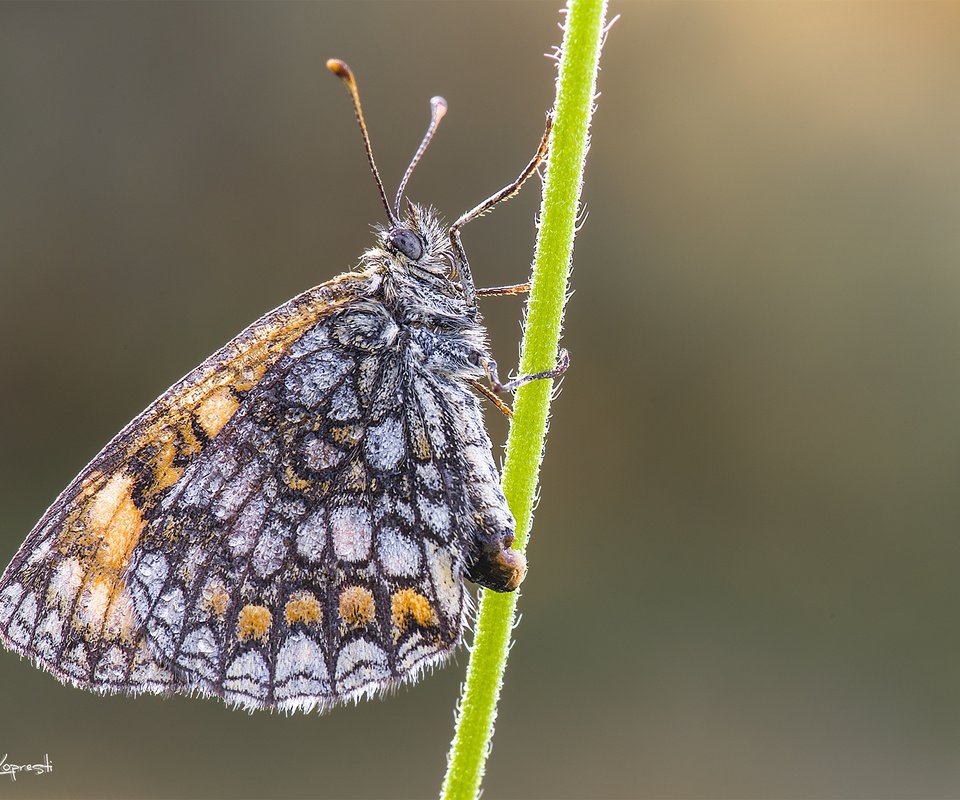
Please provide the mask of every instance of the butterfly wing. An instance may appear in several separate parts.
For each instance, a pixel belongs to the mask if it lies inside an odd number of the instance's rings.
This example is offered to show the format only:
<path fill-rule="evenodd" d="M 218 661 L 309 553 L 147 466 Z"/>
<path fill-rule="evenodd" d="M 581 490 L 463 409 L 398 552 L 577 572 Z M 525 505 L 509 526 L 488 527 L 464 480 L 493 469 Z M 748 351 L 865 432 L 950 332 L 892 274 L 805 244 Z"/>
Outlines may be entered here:
<path fill-rule="evenodd" d="M 231 418 L 288 349 L 326 315 L 349 303 L 359 289 L 360 275 L 346 275 L 296 297 L 261 318 L 161 396 L 127 426 L 91 461 L 50 507 L 27 538 L 0 580 L 0 637 L 9 648 L 30 656 L 62 680 L 94 688 L 110 688 L 92 669 L 89 641 L 113 641 L 126 655 L 136 650 L 144 690 L 163 691 L 178 687 L 172 672 L 159 664 L 139 633 L 126 584 L 130 561 L 163 500 L 221 432 Z"/>
<path fill-rule="evenodd" d="M 189 522 L 144 544 L 131 564 L 130 589 L 137 618 L 145 620 L 145 639 L 188 687 L 245 707 L 308 710 L 386 690 L 447 656 L 461 639 L 467 606 L 462 577 L 466 555 L 456 519 L 466 508 L 464 490 L 448 492 L 436 459 L 442 430 L 456 449 L 451 413 L 436 414 L 422 393 L 431 376 L 412 366 L 393 345 L 397 325 L 375 304 L 357 303 L 319 323 L 310 334 L 310 346 L 296 345 L 209 451 L 166 499 L 160 515 Z"/>
<path fill-rule="evenodd" d="M 462 579 L 486 530 L 513 530 L 475 398 L 461 381 L 448 379 L 398 345 L 399 328 L 382 306 L 361 300 L 361 276 L 345 276 L 294 299 L 257 322 L 160 398 L 114 439 L 51 506 L 0 580 L 0 637 L 9 647 L 34 659 L 62 680 L 101 692 L 202 692 L 251 708 L 307 709 L 377 692 L 413 676 L 450 653 L 461 637 L 469 600 Z"/>

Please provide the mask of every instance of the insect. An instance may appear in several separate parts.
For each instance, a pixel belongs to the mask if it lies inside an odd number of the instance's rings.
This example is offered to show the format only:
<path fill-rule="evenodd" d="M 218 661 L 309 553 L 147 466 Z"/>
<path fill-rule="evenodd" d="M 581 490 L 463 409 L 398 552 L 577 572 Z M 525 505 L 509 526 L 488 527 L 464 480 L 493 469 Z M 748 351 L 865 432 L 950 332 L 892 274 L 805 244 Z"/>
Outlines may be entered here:
<path fill-rule="evenodd" d="M 349 89 L 370 166 L 389 221 L 358 267 L 298 296 L 258 320 L 162 395 L 109 442 L 44 514 L 0 579 L 0 638 L 9 649 L 27 656 L 63 682 L 101 693 L 199 693 L 248 709 L 319 710 L 386 691 L 446 659 L 461 641 L 471 606 L 464 578 L 498 592 L 514 591 L 525 576 L 525 558 L 510 548 L 516 527 L 503 495 L 476 391 L 509 412 L 496 393 L 567 370 L 565 352 L 554 370 L 501 383 L 477 306 L 477 296 L 521 293 L 528 285 L 476 290 L 460 237 L 462 226 L 515 194 L 546 157 L 550 122 L 536 154 L 517 179 L 445 228 L 434 210 L 403 202 L 407 182 L 447 110 L 443 98 L 432 98 L 430 124 L 390 205 L 375 163 L 354 75 L 345 63 L 332 59 L 326 65 Z"/>

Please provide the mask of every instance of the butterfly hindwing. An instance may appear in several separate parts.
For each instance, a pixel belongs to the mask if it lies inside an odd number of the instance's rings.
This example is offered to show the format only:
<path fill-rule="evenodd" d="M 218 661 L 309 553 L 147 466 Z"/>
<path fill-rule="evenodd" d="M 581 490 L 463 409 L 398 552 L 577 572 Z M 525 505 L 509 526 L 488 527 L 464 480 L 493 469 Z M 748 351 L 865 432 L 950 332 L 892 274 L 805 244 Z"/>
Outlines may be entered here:
<path fill-rule="evenodd" d="M 380 303 L 365 301 L 363 275 L 347 275 L 294 299 L 257 322 L 159 399 L 117 436 L 52 505 L 0 581 L 0 638 L 61 678 L 94 690 L 140 692 L 199 691 L 251 708 L 309 709 L 384 690 L 446 657 L 460 640 L 470 600 L 462 580 L 486 534 L 512 529 L 477 402 L 437 337 L 426 329 L 404 333 Z"/>
<path fill-rule="evenodd" d="M 174 536 L 162 536 L 155 549 L 146 544 L 131 570 L 131 592 L 151 644 L 193 687 L 251 707 L 309 708 L 388 688 L 448 654 L 461 638 L 466 602 L 462 580 L 464 552 L 456 521 L 465 508 L 463 499 L 446 493 L 433 452 L 447 443 L 431 436 L 421 458 L 410 452 L 408 429 L 422 427 L 417 400 L 423 380 L 392 344 L 391 320 L 360 302 L 320 323 L 310 334 L 310 349 L 297 344 L 206 455 L 200 459 L 168 502 L 189 525 Z M 450 412 L 438 416 L 451 446 L 459 442 Z M 369 339 L 356 338 L 358 329 L 370 334 Z"/>

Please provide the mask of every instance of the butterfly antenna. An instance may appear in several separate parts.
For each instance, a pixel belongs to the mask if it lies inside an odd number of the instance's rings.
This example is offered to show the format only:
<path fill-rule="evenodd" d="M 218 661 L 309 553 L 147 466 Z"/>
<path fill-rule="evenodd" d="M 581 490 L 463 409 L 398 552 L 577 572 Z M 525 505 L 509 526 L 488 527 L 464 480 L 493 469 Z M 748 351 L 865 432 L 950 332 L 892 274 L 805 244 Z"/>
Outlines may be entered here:
<path fill-rule="evenodd" d="M 346 63 L 337 59 L 329 59 L 326 63 L 327 68 L 338 77 L 342 79 L 351 95 L 353 102 L 357 119 L 359 123 L 368 160 L 391 226 L 397 226 L 397 219 L 389 204 L 379 172 L 375 163 L 367 127 L 364 118 L 356 81 L 354 74 Z"/>
<path fill-rule="evenodd" d="M 400 217 L 400 207 L 405 188 L 413 172 L 429 145 L 437 129 L 440 122 L 446 114 L 448 107 L 444 97 L 436 96 L 430 99 L 431 109 L 431 118 L 429 126 L 401 181 L 396 197 L 394 209 L 396 216 Z"/>

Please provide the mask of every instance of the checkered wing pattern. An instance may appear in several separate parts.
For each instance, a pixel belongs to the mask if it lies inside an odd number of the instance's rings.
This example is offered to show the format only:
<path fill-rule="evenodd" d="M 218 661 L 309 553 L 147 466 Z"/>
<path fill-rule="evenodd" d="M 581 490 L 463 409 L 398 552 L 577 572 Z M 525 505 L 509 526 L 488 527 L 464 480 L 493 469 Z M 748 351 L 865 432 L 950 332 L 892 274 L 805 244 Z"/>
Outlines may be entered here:
<path fill-rule="evenodd" d="M 244 707 L 307 710 L 370 695 L 414 677 L 449 654 L 461 639 L 470 600 L 462 579 L 476 561 L 485 532 L 513 531 L 477 402 L 464 380 L 442 367 L 444 348 L 403 331 L 380 303 L 364 299 L 364 276 L 350 274 L 301 295 L 260 320 L 157 400 L 104 449 L 48 510 L 0 580 L 0 637 L 7 646 L 30 657 L 63 681 L 101 692 L 200 692 Z"/>

